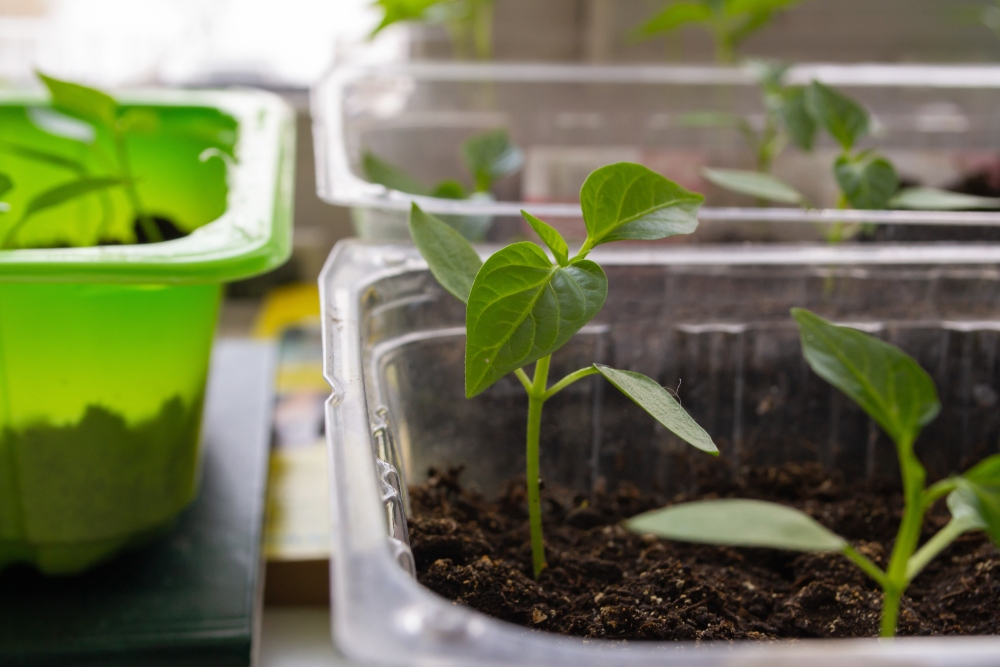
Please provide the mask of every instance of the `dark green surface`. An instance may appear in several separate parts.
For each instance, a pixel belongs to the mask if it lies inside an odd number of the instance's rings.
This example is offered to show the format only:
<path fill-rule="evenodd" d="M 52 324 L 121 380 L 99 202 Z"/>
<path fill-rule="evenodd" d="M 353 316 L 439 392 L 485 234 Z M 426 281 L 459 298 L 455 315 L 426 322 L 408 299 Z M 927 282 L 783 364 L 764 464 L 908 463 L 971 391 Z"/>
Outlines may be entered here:
<path fill-rule="evenodd" d="M 13 567 L 0 575 L 0 666 L 13 667 L 19 665 L 207 665 L 220 667 L 251 664 L 255 615 L 259 606 L 260 548 L 273 384 L 273 365 L 270 345 L 236 341 L 219 343 L 214 350 L 203 425 L 204 463 L 199 498 L 178 520 L 176 528 L 164 538 L 80 576 L 49 579 L 26 567 Z"/>

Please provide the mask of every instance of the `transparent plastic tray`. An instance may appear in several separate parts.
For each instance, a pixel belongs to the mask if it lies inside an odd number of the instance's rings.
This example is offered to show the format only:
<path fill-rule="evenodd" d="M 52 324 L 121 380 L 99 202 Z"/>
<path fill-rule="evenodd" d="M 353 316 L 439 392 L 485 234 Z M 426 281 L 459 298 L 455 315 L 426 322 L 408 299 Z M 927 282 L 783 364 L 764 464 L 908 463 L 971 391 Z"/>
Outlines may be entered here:
<path fill-rule="evenodd" d="M 751 157 L 737 131 L 729 128 L 692 128 L 683 121 L 684 114 L 706 111 L 733 112 L 761 122 L 760 93 L 749 70 L 710 67 L 610 66 L 418 63 L 367 68 L 346 66 L 334 70 L 313 94 L 318 193 L 327 202 L 385 215 L 396 211 L 397 225 L 405 225 L 405 212 L 414 200 L 434 214 L 496 216 L 501 230 L 523 232 L 518 212 L 525 208 L 571 235 L 581 229 L 578 189 L 591 169 L 620 160 L 637 161 L 709 197 L 699 217 L 705 224 L 693 241 L 818 239 L 816 223 L 845 222 L 971 226 L 1000 226 L 1000 212 L 875 211 L 751 207 L 749 199 L 710 186 L 699 171 L 704 166 L 751 168 Z M 792 68 L 787 80 L 806 84 L 814 78 L 838 87 L 865 103 L 874 115 L 875 132 L 864 144 L 879 148 L 893 160 L 904 179 L 942 188 L 970 173 L 1000 171 L 1000 68 L 985 66 L 810 65 Z M 448 200 L 410 195 L 365 181 L 359 167 L 363 152 L 370 151 L 430 185 L 446 178 L 462 178 L 461 143 L 474 133 L 505 126 L 514 141 L 526 151 L 526 164 L 519 174 L 496 183 L 496 200 Z M 776 161 L 774 171 L 823 207 L 837 199 L 831 166 L 836 152 L 831 142 L 823 141 L 811 155 L 789 148 Z"/>
<path fill-rule="evenodd" d="M 680 386 L 680 400 L 714 437 L 735 474 L 743 464 L 811 460 L 855 478 L 892 478 L 896 469 L 893 447 L 861 411 L 807 369 L 788 308 L 800 305 L 880 334 L 914 354 L 935 378 L 943 404 L 942 413 L 920 438 L 918 451 L 933 478 L 996 450 L 1000 428 L 1000 247 L 947 245 L 840 245 L 766 245 L 597 249 L 592 255 L 608 272 L 611 293 L 601 314 L 554 357 L 554 374 L 595 361 L 647 373 L 666 386 Z M 463 480 L 490 496 L 507 480 L 523 475 L 524 392 L 508 377 L 472 401 L 463 397 L 464 306 L 438 286 L 413 247 L 344 241 L 335 248 L 320 279 L 324 334 L 324 373 L 334 392 L 327 406 L 333 528 L 332 592 L 334 636 L 339 649 L 358 662 L 385 665 L 535 665 L 597 667 L 606 665 L 793 666 L 975 666 L 1000 664 L 1000 637 L 705 644 L 587 641 L 522 629 L 456 605 L 420 586 L 413 578 L 406 523 L 407 483 L 420 483 L 429 466 L 465 466 Z M 621 480 L 668 493 L 689 483 L 687 456 L 698 456 L 600 381 L 578 383 L 546 411 L 541 462 L 544 479 L 585 495 L 600 483 L 612 488 Z"/>

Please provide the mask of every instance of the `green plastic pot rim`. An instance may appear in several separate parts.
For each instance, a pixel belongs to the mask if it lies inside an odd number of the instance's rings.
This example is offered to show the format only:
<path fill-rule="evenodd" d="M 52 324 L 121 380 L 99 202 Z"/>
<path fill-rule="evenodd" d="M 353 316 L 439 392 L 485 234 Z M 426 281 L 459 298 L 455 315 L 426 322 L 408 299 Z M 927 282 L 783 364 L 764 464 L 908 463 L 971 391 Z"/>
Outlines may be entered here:
<path fill-rule="evenodd" d="M 233 281 L 268 271 L 284 262 L 291 252 L 292 196 L 294 184 L 294 116 L 290 107 L 274 93 L 250 90 L 137 90 L 115 96 L 122 104 L 210 108 L 231 116 L 239 124 L 235 149 L 236 161 L 227 168 L 227 208 L 223 215 L 180 239 L 153 244 L 44 249 L 0 250 L 0 282 L 85 282 L 190 284 Z M 0 91 L 0 106 L 46 103 L 43 93 Z"/>

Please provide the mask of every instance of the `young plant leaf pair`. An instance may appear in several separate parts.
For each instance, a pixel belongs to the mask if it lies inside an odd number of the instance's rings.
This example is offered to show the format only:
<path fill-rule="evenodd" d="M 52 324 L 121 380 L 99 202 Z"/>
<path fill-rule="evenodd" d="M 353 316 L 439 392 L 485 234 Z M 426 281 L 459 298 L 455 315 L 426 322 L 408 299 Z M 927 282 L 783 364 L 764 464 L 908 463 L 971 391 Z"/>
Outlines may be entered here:
<path fill-rule="evenodd" d="M 462 145 L 463 160 L 473 180 L 474 190 L 470 193 L 458 180 L 444 180 L 430 189 L 401 169 L 379 158 L 369 151 L 362 155 L 362 170 L 369 181 L 393 190 L 417 195 L 448 199 L 459 199 L 491 197 L 491 189 L 496 181 L 519 170 L 523 164 L 524 156 L 523 151 L 511 143 L 505 129 L 501 128 L 474 135 Z M 481 224 L 470 224 L 465 217 L 448 215 L 441 218 L 444 222 L 461 231 L 469 240 L 477 240 L 483 230 Z"/>
<path fill-rule="evenodd" d="M 695 0 L 689 1 L 671 2 L 634 32 L 637 39 L 647 39 L 658 35 L 670 33 L 687 26 L 698 26 L 709 32 L 715 41 L 717 61 L 724 64 L 735 62 L 737 51 L 742 42 L 768 24 L 777 12 L 791 8 L 802 0 Z"/>
<path fill-rule="evenodd" d="M 895 634 L 901 597 L 909 584 L 933 558 L 965 532 L 983 530 L 1000 547 L 1000 455 L 991 456 L 960 476 L 950 477 L 927 488 L 925 470 L 913 451 L 913 445 L 920 432 L 941 410 L 933 381 L 917 362 L 898 348 L 852 328 L 837 326 L 804 309 L 792 310 L 800 329 L 803 352 L 812 370 L 857 403 L 894 441 L 899 456 L 906 504 L 903 517 L 887 569 L 883 570 L 854 549 L 846 540 L 822 526 L 804 512 L 778 504 L 752 500 L 721 500 L 686 503 L 640 515 L 625 523 L 630 530 L 676 540 L 736 546 L 765 547 L 803 551 L 843 553 L 884 589 L 882 635 L 887 637 Z M 929 507 L 945 496 L 953 520 L 918 550 L 921 527 Z"/>
<path fill-rule="evenodd" d="M 697 210 L 704 199 L 638 164 L 620 163 L 600 168 L 589 176 L 580 192 L 587 237 L 579 251 L 572 257 L 567 243 L 555 228 L 526 212 L 522 213 L 552 254 L 551 259 L 542 247 L 530 242 L 513 243 L 483 260 L 467 240 L 447 224 L 413 206 L 409 223 L 412 236 L 435 278 L 448 291 L 466 304 L 465 392 L 471 399 L 511 372 L 517 374 L 529 397 L 526 445 L 527 481 L 534 572 L 537 577 L 545 567 L 538 469 L 542 407 L 553 395 L 582 378 L 600 374 L 678 437 L 703 451 L 718 454 L 710 437 L 656 381 L 638 373 L 595 364 L 572 373 L 550 385 L 548 379 L 551 356 L 600 312 L 608 293 L 608 278 L 598 263 L 586 258 L 597 245 L 622 240 L 652 240 L 695 231 Z M 534 363 L 533 378 L 523 370 Z"/>
<path fill-rule="evenodd" d="M 770 97 L 779 101 L 771 103 L 769 114 L 780 113 L 790 136 L 801 150 L 812 151 L 817 131 L 822 128 L 840 145 L 841 152 L 834 162 L 833 173 L 841 192 L 841 206 L 867 210 L 898 208 L 946 210 L 998 208 L 1000 199 L 958 194 L 932 188 L 900 188 L 897 171 L 888 159 L 874 150 L 856 150 L 857 142 L 870 132 L 871 122 L 868 112 L 856 101 L 836 90 L 814 80 L 808 87 L 775 88 Z M 808 199 L 790 185 L 760 169 L 753 171 L 725 169 L 706 169 L 702 172 L 710 182 L 729 190 L 767 201 L 810 207 Z M 776 86 L 763 78 L 765 89 Z"/>
<path fill-rule="evenodd" d="M 6 229 L 0 240 L 0 249 L 16 248 L 18 233 L 38 214 L 48 209 L 117 187 L 124 188 L 146 237 L 152 241 L 163 240 L 160 230 L 145 212 L 137 193 L 124 139 L 130 131 L 154 131 L 158 122 L 156 116 L 145 110 L 123 108 L 110 96 L 99 90 L 71 82 L 59 80 L 39 73 L 39 77 L 50 93 L 53 109 L 91 127 L 95 132 L 88 132 L 87 136 L 96 137 L 98 131 L 105 133 L 114 144 L 117 172 L 99 176 L 93 176 L 82 162 L 48 151 L 9 142 L 0 142 L 0 150 L 33 161 L 64 169 L 74 174 L 72 179 L 56 185 L 35 195 L 16 215 L 16 221 Z M 60 123 L 52 123 L 49 130 L 64 138 L 91 144 L 90 151 L 97 151 L 96 142 L 92 139 L 85 141 L 74 132 L 60 132 Z M 107 200 L 101 200 L 105 218 L 109 217 Z M 104 163 L 113 161 L 105 158 Z"/>

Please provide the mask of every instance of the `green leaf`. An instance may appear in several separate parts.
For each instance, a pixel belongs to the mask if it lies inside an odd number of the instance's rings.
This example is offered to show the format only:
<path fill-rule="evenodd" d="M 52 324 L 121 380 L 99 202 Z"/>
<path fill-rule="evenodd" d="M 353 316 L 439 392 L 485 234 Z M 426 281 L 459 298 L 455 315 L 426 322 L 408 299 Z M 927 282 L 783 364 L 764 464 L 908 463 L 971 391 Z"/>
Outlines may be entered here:
<path fill-rule="evenodd" d="M 566 266 L 568 262 L 568 244 L 557 230 L 538 218 L 523 210 L 521 210 L 522 215 L 541 239 L 552 252 L 557 261 L 560 266 Z"/>
<path fill-rule="evenodd" d="M 410 194 L 423 195 L 429 195 L 428 189 L 405 172 L 391 164 L 382 160 L 370 152 L 365 152 L 362 157 L 362 169 L 365 176 L 370 182 L 378 184 L 390 189 Z"/>
<path fill-rule="evenodd" d="M 82 178 L 71 182 L 56 186 L 37 195 L 29 201 L 18 220 L 6 233 L 0 243 L 0 248 L 9 248 L 15 239 L 18 232 L 32 217 L 43 211 L 101 190 L 126 184 L 126 180 L 118 178 Z"/>
<path fill-rule="evenodd" d="M 446 290 L 464 303 L 468 302 L 476 276 L 483 264 L 478 254 L 470 242 L 457 231 L 437 218 L 423 211 L 414 203 L 410 210 L 409 225 L 410 232 L 415 244 L 426 261 L 433 276 Z"/>
<path fill-rule="evenodd" d="M 811 115 L 838 141 L 845 151 L 851 150 L 858 139 L 869 132 L 869 116 L 866 110 L 856 102 L 840 92 L 817 81 L 813 81 L 807 90 L 806 101 Z"/>
<path fill-rule="evenodd" d="M 139 108 L 132 108 L 127 110 L 123 113 L 118 121 L 118 130 L 125 132 L 136 132 L 149 134 L 157 132 L 160 127 L 160 118 L 158 114 L 151 109 Z"/>
<path fill-rule="evenodd" d="M 725 189 L 771 201 L 802 205 L 807 204 L 804 196 L 789 185 L 770 174 L 754 171 L 706 168 L 701 171 L 709 181 Z"/>
<path fill-rule="evenodd" d="M 654 380 L 640 373 L 615 369 L 595 363 L 594 367 L 612 384 L 660 423 L 680 438 L 700 450 L 717 455 L 718 450 L 711 437 L 686 411 L 674 397 Z"/>
<path fill-rule="evenodd" d="M 817 127 L 816 122 L 809 110 L 806 101 L 806 93 L 803 87 L 789 87 L 782 91 L 780 105 L 778 111 L 790 138 L 799 148 L 805 151 L 811 151 L 814 144 Z"/>
<path fill-rule="evenodd" d="M 4 196 L 8 192 L 12 189 L 14 185 L 12 180 L 7 174 L 0 172 L 0 197 Z"/>
<path fill-rule="evenodd" d="M 927 187 L 911 187 L 899 190 L 890 200 L 888 207 L 898 209 L 935 210 L 961 210 L 984 209 L 1000 209 L 1000 198 L 984 197 L 953 192 Z"/>
<path fill-rule="evenodd" d="M 962 477 L 982 486 L 1000 488 L 1000 453 L 989 457 L 981 461 L 972 468 L 964 473 Z"/>
<path fill-rule="evenodd" d="M 373 37 L 387 27 L 395 23 L 405 21 L 416 21 L 423 20 L 428 9 L 442 2 L 444 0 L 377 0 L 373 6 L 382 8 L 383 17 L 380 23 L 373 31 L 369 37 Z"/>
<path fill-rule="evenodd" d="M 559 349 L 600 311 L 607 296 L 607 278 L 599 265 L 587 260 L 579 260 L 566 267 L 553 266 L 541 247 L 529 242 L 521 242 L 503 248 L 488 259 L 477 275 L 469 298 L 467 312 L 466 393 L 469 398 L 480 393 L 503 376 Z"/>
<path fill-rule="evenodd" d="M 651 534 L 671 540 L 748 547 L 762 547 L 811 552 L 835 552 L 844 550 L 848 545 L 845 540 L 827 529 L 803 512 L 779 504 L 761 501 L 733 499 L 729 500 L 714 500 L 686 503 L 642 514 L 625 521 L 626 528 L 640 534 Z"/>
<path fill-rule="evenodd" d="M 0 151 L 6 152 L 23 158 L 57 167 L 63 168 L 81 175 L 86 173 L 86 167 L 80 162 L 57 154 L 27 146 L 4 141 L 0 141 Z"/>
<path fill-rule="evenodd" d="M 467 194 L 462 184 L 454 180 L 445 180 L 436 185 L 430 194 L 433 197 L 446 199 L 461 200 L 466 198 Z"/>
<path fill-rule="evenodd" d="M 921 428 L 938 416 L 940 406 L 933 380 L 915 360 L 898 348 L 855 329 L 835 325 L 805 309 L 795 308 L 791 313 L 799 325 L 804 356 L 814 371 L 853 400 L 886 431 L 897 444 L 911 445 Z"/>
<path fill-rule="evenodd" d="M 669 5 L 662 11 L 636 29 L 634 33 L 635 38 L 643 39 L 655 36 L 659 34 L 671 32 L 683 26 L 694 23 L 702 23 L 710 21 L 713 15 L 711 8 L 704 3 L 696 2 L 676 2 Z"/>
<path fill-rule="evenodd" d="M 958 488 L 950 494 L 947 501 L 950 511 L 955 519 L 963 522 L 970 530 L 977 529 L 983 529 L 993 542 L 1000 548 L 1000 487 L 995 486 L 987 487 L 960 478 Z"/>
<path fill-rule="evenodd" d="M 463 146 L 463 156 L 467 166 L 473 175 L 477 191 L 484 192 L 489 191 L 495 181 L 520 169 L 524 161 L 523 151 L 510 143 L 506 129 L 501 128 L 477 135 L 469 139 Z"/>
<path fill-rule="evenodd" d="M 603 243 L 622 240 L 653 240 L 692 232 L 698 227 L 697 211 L 704 200 L 703 196 L 688 190 L 641 165 L 623 162 L 602 167 L 590 174 L 581 189 L 581 204 L 588 235 L 587 248 Z"/>
<path fill-rule="evenodd" d="M 899 180 L 894 167 L 888 160 L 874 153 L 868 152 L 852 157 L 842 156 L 836 160 L 834 167 L 835 176 L 844 195 L 852 207 L 859 209 L 877 210 L 886 208 L 899 187 Z"/>
<path fill-rule="evenodd" d="M 117 117 L 118 105 L 114 98 L 99 90 L 78 84 L 49 77 L 39 72 L 38 76 L 49 90 L 55 108 L 72 115 L 113 128 Z"/>

